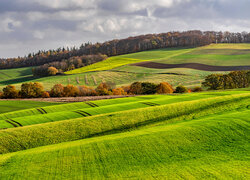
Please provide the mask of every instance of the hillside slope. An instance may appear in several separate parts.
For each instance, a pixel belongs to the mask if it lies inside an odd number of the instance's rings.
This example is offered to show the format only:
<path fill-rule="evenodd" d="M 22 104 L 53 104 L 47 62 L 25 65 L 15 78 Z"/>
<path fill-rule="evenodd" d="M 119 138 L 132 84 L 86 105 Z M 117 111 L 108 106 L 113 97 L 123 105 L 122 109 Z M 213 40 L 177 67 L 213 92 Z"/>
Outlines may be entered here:
<path fill-rule="evenodd" d="M 129 178 L 162 178 L 166 179 L 175 178 L 189 179 L 191 177 L 195 179 L 250 179 L 248 171 L 249 163 L 248 157 L 249 151 L 249 118 L 250 113 L 249 109 L 243 108 L 236 108 L 238 109 L 230 112 L 223 111 L 218 114 L 208 114 L 201 117 L 190 116 L 180 121 L 173 123 L 163 123 L 159 126 L 147 126 L 143 128 L 129 132 L 98 137 L 77 141 L 42 147 L 8 154 L 0 155 L 0 176 L 3 179 L 36 179 L 42 176 L 45 179 L 108 179 Z"/>

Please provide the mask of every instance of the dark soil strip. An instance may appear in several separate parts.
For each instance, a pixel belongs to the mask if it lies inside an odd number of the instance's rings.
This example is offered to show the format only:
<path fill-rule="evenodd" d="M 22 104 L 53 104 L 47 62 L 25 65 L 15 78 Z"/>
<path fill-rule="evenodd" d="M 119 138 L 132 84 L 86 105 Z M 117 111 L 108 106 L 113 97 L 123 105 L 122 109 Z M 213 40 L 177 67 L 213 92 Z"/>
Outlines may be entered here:
<path fill-rule="evenodd" d="M 85 102 L 86 104 L 92 107 L 98 107 L 96 104 L 88 102 Z"/>
<path fill-rule="evenodd" d="M 80 110 L 78 110 L 82 113 L 84 113 L 88 115 L 88 116 L 92 116 L 92 115 L 84 111 Z"/>
<path fill-rule="evenodd" d="M 18 122 L 11 119 L 7 119 L 17 124 L 21 127 L 23 127 L 21 126 L 23 125 Z"/>
<path fill-rule="evenodd" d="M 46 115 L 47 113 L 43 108 L 40 108 Z"/>
<path fill-rule="evenodd" d="M 250 70 L 250 66 L 215 66 L 202 64 L 196 63 L 192 63 L 174 64 L 166 64 L 154 62 L 142 62 L 140 63 L 132 64 L 133 66 L 137 66 L 149 68 L 159 69 L 163 69 L 180 68 L 187 68 L 199 70 L 208 71 L 231 71 L 246 70 Z"/>
<path fill-rule="evenodd" d="M 152 106 L 159 106 L 159 104 L 148 102 L 143 102 L 141 103 L 147 105 Z"/>
<path fill-rule="evenodd" d="M 41 110 L 37 108 L 38 111 L 42 114 L 43 114 L 45 113 Z"/>
<path fill-rule="evenodd" d="M 7 120 L 5 120 L 5 121 L 15 127 L 19 127 L 17 125 Z"/>
<path fill-rule="evenodd" d="M 100 107 L 98 105 L 93 103 L 94 102 L 89 102 L 87 103 L 91 104 L 96 107 Z"/>
<path fill-rule="evenodd" d="M 85 117 L 88 116 L 78 111 L 74 111 L 74 112 L 79 114 Z"/>

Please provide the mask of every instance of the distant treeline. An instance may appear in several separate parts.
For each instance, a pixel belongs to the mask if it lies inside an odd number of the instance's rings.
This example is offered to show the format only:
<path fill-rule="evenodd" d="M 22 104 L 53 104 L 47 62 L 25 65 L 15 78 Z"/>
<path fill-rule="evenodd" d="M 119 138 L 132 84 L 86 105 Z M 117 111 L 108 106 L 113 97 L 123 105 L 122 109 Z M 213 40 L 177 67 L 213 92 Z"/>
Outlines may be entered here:
<path fill-rule="evenodd" d="M 63 72 L 75 69 L 76 68 L 80 68 L 94 63 L 102 61 L 108 57 L 105 55 L 98 54 L 96 55 L 91 55 L 75 56 L 61 61 L 57 61 L 45 64 L 41 66 L 38 66 L 32 69 L 33 75 L 36 76 L 50 76 L 58 74 L 63 74 Z"/>
<path fill-rule="evenodd" d="M 56 62 L 72 58 L 70 57 L 78 56 L 98 54 L 104 54 L 108 56 L 112 56 L 131 53 L 154 49 L 174 47 L 196 47 L 206 45 L 213 43 L 250 43 L 250 33 L 243 32 L 243 33 L 218 32 L 210 31 L 203 32 L 196 30 L 195 31 L 177 32 L 171 32 L 159 34 L 151 34 L 138 36 L 134 37 L 130 37 L 125 39 L 108 41 L 103 43 L 97 43 L 93 44 L 89 43 L 82 44 L 79 48 L 74 47 L 72 48 L 59 48 L 56 50 L 40 51 L 36 53 L 30 54 L 25 57 L 12 58 L 4 59 L 0 59 L 0 68 L 2 69 L 24 67 L 34 66 L 38 66 L 53 62 Z"/>

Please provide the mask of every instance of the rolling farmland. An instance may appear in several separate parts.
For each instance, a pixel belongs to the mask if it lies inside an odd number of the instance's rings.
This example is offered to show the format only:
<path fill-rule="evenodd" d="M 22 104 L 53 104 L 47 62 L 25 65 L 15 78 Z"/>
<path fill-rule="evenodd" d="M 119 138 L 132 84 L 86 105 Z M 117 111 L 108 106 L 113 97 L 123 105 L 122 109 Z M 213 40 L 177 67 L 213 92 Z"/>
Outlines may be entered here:
<path fill-rule="evenodd" d="M 35 179 L 42 176 L 47 179 L 57 179 L 80 178 L 89 179 L 116 178 L 133 178 L 137 177 L 146 178 L 199 178 L 249 179 L 247 168 L 249 164 L 247 157 L 249 150 L 249 103 L 250 98 L 249 89 L 241 90 L 197 93 L 178 95 L 154 95 L 87 102 L 56 105 L 37 108 L 23 110 L 0 114 L 0 125 L 2 126 L 6 119 L 11 119 L 23 125 L 23 127 L 6 127 L 0 131 L 0 178 L 5 179 Z"/>
<path fill-rule="evenodd" d="M 142 52 L 111 57 L 106 60 L 81 68 L 66 72 L 67 75 L 61 76 L 54 76 L 38 78 L 33 78 L 31 68 L 20 68 L 16 69 L 0 70 L 0 75 L 2 78 L 0 81 L 0 87 L 2 88 L 8 84 L 13 84 L 20 88 L 20 83 L 35 81 L 43 83 L 47 91 L 55 84 L 61 84 L 65 85 L 69 84 L 76 85 L 85 85 L 95 87 L 102 82 L 112 82 L 119 86 L 128 85 L 136 81 L 161 82 L 166 81 L 170 83 L 174 86 L 177 86 L 181 84 L 190 87 L 199 86 L 206 76 L 212 73 L 225 73 L 229 71 L 206 71 L 197 69 L 183 68 L 157 69 L 155 68 L 143 67 L 132 65 L 136 63 L 148 63 L 152 62 L 157 63 L 175 65 L 173 64 L 192 63 L 197 63 L 207 65 L 234 66 L 250 66 L 249 62 L 250 54 L 250 44 L 212 44 L 212 45 L 201 47 L 184 49 L 186 48 L 177 48 L 161 49 Z"/>

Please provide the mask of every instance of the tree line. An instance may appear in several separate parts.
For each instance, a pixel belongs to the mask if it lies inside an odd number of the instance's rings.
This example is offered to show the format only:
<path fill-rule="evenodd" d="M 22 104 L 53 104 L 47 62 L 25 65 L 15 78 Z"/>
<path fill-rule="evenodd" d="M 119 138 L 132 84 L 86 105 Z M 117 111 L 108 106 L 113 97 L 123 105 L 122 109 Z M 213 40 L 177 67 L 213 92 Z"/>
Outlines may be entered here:
<path fill-rule="evenodd" d="M 246 88 L 250 86 L 250 71 L 233 71 L 228 74 L 212 74 L 207 76 L 202 84 L 202 85 L 210 90 L 216 90 L 227 89 L 242 88 Z"/>
<path fill-rule="evenodd" d="M 250 43 L 250 33 L 244 32 L 240 33 L 220 32 L 208 31 L 204 32 L 196 30 L 192 31 L 178 32 L 172 32 L 157 34 L 151 34 L 131 37 L 124 39 L 108 41 L 103 43 L 94 43 L 96 44 L 88 43 L 83 44 L 78 48 L 75 47 L 71 48 L 58 48 L 57 50 L 39 51 L 36 53 L 31 54 L 31 53 L 27 56 L 14 58 L 0 59 L 0 68 L 2 69 L 23 67 L 36 66 L 40 66 L 48 63 L 55 62 L 60 62 L 63 60 L 76 56 L 91 55 L 104 54 L 108 56 L 113 56 L 137 52 L 154 49 L 174 47 L 196 47 L 206 45 L 213 43 Z"/>
<path fill-rule="evenodd" d="M 179 86 L 174 89 L 168 82 L 164 82 L 157 84 L 149 82 L 135 82 L 128 86 L 116 87 L 114 83 L 101 83 L 95 88 L 89 87 L 84 85 L 80 86 L 68 85 L 64 86 L 61 84 L 57 84 L 52 87 L 50 91 L 45 91 L 43 85 L 37 82 L 30 82 L 28 83 L 23 83 L 20 90 L 16 89 L 16 87 L 12 85 L 7 85 L 4 89 L 3 87 L 3 92 L 0 92 L 0 98 L 10 99 L 21 98 L 38 98 L 61 97 L 66 97 L 89 96 L 94 96 L 117 95 L 136 95 L 159 94 L 183 93 L 192 92 L 197 92 L 202 91 L 201 87 L 197 87 L 192 89 L 189 89 L 183 86 Z"/>
<path fill-rule="evenodd" d="M 57 61 L 38 66 L 32 69 L 33 75 L 36 76 L 50 76 L 58 74 L 63 74 L 63 72 L 64 72 L 75 69 L 75 68 L 79 68 L 95 63 L 105 60 L 108 57 L 105 55 L 98 54 L 96 55 L 91 55 L 75 56 L 68 59 L 65 59 L 61 61 Z"/>

